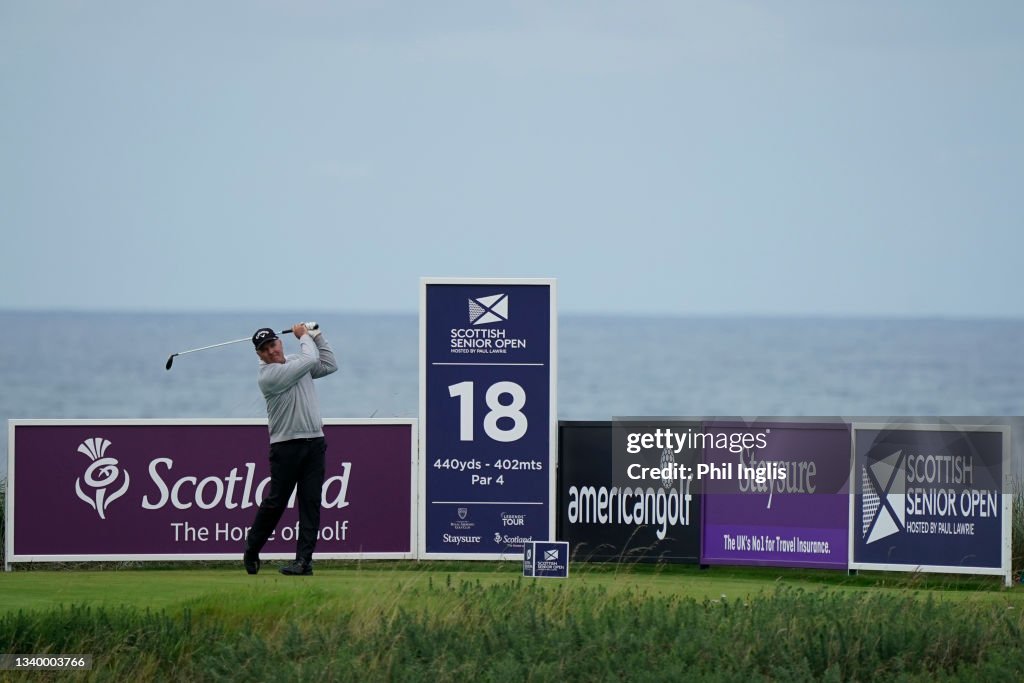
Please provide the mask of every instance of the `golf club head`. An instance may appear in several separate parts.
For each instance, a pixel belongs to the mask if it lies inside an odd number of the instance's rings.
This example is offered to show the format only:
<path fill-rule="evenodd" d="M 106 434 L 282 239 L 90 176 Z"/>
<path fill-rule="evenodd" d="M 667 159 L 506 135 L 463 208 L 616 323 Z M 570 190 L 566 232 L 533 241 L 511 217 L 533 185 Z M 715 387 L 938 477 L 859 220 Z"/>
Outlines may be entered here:
<path fill-rule="evenodd" d="M 166 370 L 170 370 L 173 362 L 174 357 L 179 354 L 174 353 L 170 355 L 167 360 L 165 367 Z"/>

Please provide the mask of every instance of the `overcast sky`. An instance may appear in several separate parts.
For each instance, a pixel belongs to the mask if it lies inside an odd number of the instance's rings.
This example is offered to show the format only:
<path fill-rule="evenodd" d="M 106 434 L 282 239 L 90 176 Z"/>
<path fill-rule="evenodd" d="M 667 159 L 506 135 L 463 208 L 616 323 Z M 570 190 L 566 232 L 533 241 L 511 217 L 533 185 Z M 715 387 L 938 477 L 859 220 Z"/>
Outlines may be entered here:
<path fill-rule="evenodd" d="M 557 277 L 562 313 L 1024 316 L 1020 280 L 1024 219 L 1024 2 L 344 2 L 0 2 L 0 308 L 263 311 L 271 310 L 417 311 L 420 276 Z"/>

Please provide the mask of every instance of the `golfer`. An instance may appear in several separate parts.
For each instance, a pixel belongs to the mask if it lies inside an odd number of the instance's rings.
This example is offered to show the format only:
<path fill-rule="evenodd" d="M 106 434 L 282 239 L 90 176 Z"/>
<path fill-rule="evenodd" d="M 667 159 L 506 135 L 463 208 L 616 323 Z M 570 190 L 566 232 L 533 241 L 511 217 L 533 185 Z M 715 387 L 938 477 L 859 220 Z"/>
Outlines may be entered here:
<path fill-rule="evenodd" d="M 281 518 L 293 490 L 298 486 L 299 529 L 295 561 L 279 570 L 284 575 L 311 575 L 313 554 L 319 529 L 322 488 L 324 479 L 326 446 L 318 400 L 312 381 L 337 371 L 337 365 L 333 351 L 315 323 L 297 323 L 291 328 L 300 345 L 300 354 L 285 356 L 282 342 L 271 328 L 259 328 L 251 339 L 260 359 L 258 383 L 267 404 L 270 439 L 270 492 L 262 501 L 246 540 L 243 563 L 248 574 L 257 574 L 261 564 L 259 553 Z"/>

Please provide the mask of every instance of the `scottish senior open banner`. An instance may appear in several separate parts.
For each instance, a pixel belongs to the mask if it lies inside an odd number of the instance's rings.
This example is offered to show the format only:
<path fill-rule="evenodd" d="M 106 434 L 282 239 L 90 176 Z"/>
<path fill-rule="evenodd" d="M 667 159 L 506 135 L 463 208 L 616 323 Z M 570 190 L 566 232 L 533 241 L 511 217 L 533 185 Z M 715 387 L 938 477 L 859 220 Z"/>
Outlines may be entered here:
<path fill-rule="evenodd" d="M 989 574 L 1002 575 L 1010 582 L 1010 527 L 1011 497 L 1008 489 L 1010 432 L 1008 426 L 904 425 L 854 423 L 854 494 L 851 498 L 851 568 L 910 571 Z"/>
<path fill-rule="evenodd" d="M 703 507 L 704 538 L 701 563 L 847 569 L 848 556 L 850 428 L 848 424 L 777 422 L 743 423 L 711 422 L 704 424 L 704 434 L 715 437 L 706 441 Z"/>
<path fill-rule="evenodd" d="M 472 279 L 424 278 L 421 282 L 420 333 L 420 417 L 421 435 L 420 556 L 429 559 L 496 559 L 522 555 L 524 542 L 550 540 L 554 527 L 554 482 L 556 403 L 556 300 L 554 279 Z"/>
<path fill-rule="evenodd" d="M 9 421 L 6 562 L 241 559 L 245 536 L 269 483 L 269 442 L 266 420 L 15 420 Z M 327 420 L 324 427 L 327 446 L 317 558 L 411 558 L 415 556 L 414 508 L 417 425 L 415 420 Z M 261 554 L 266 559 L 294 558 L 298 519 L 294 494 L 277 528 Z"/>

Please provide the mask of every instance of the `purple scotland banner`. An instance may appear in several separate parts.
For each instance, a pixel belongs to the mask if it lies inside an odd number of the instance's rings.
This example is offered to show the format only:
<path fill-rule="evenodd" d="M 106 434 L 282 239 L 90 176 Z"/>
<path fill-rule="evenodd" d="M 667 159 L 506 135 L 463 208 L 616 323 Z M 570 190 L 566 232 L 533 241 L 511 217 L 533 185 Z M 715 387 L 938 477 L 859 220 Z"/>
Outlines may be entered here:
<path fill-rule="evenodd" d="M 233 559 L 241 556 L 244 539 L 269 480 L 267 427 L 264 420 L 137 420 L 129 421 L 10 421 L 7 558 L 9 562 L 79 560 L 146 559 Z M 328 446 L 317 557 L 414 557 L 414 471 L 417 430 L 416 420 L 324 420 Z M 294 497 L 262 554 L 270 559 L 294 557 L 298 518 Z"/>
<path fill-rule="evenodd" d="M 702 564 L 725 564 L 848 569 L 849 479 L 851 448 L 850 426 L 845 424 L 763 422 L 750 424 L 713 422 L 705 425 L 705 432 L 730 436 L 704 449 L 704 464 L 721 469 L 712 470 L 701 477 L 704 486 Z M 755 437 L 746 439 L 747 448 L 736 448 L 746 433 Z"/>

